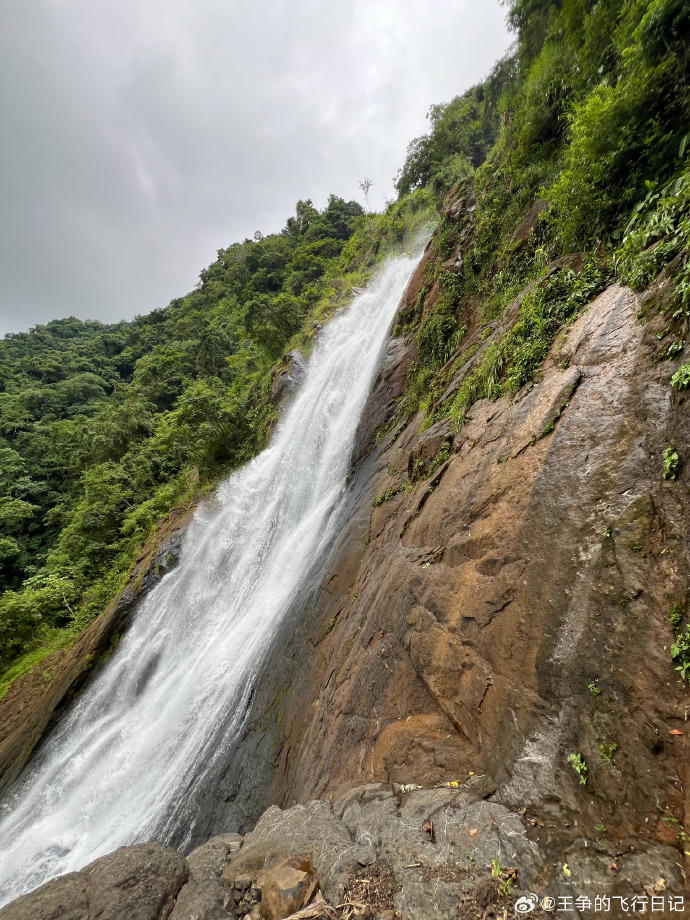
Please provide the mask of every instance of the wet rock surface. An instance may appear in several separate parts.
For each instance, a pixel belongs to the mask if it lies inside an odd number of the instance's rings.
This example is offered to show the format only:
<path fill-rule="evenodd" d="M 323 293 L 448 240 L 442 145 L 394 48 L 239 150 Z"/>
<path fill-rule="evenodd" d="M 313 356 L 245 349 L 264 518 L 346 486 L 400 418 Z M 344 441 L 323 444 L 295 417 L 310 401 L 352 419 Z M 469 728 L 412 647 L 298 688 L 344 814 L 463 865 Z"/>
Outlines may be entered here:
<path fill-rule="evenodd" d="M 513 913 L 514 901 L 533 892 L 556 899 L 576 897 L 649 895 L 666 901 L 684 886 L 676 849 L 656 843 L 644 844 L 626 853 L 615 853 L 583 834 L 575 847 L 560 822 L 538 822 L 482 796 L 481 776 L 437 788 L 364 784 L 328 801 L 314 801 L 285 810 L 273 806 L 261 817 L 254 831 L 243 838 L 214 840 L 186 858 L 156 843 L 123 848 L 80 871 L 51 882 L 0 911 L 0 920 L 92 920 L 103 917 L 119 920 L 219 920 L 242 917 L 282 920 L 286 917 L 341 920 L 357 917 L 415 920 L 471 920 Z M 568 847 L 554 861 L 556 846 Z"/>
<path fill-rule="evenodd" d="M 274 404 L 281 402 L 286 395 L 295 391 L 303 382 L 306 372 L 306 362 L 300 350 L 295 349 L 289 353 L 285 366 L 278 370 L 273 381 L 271 391 L 271 399 Z"/>
<path fill-rule="evenodd" d="M 188 870 L 185 858 L 169 848 L 157 843 L 146 843 L 120 849 L 95 861 L 79 872 L 69 874 L 44 885 L 36 891 L 16 900 L 0 911 L 1 920 L 121 920 L 163 920 L 170 915 L 177 896 L 188 877 Z"/>
<path fill-rule="evenodd" d="M 514 242 L 520 245 L 524 245 L 528 242 L 530 235 L 536 231 L 541 213 L 545 211 L 548 207 L 548 203 L 543 200 L 537 199 L 530 208 L 522 221 L 514 233 L 513 238 Z"/>
<path fill-rule="evenodd" d="M 685 868 L 682 831 L 687 807 L 685 737 L 690 701 L 670 658 L 669 608 L 676 598 L 686 603 L 690 581 L 687 482 L 663 481 L 661 456 L 668 442 L 690 452 L 690 420 L 667 384 L 676 365 L 651 360 L 659 327 L 638 322 L 639 297 L 614 285 L 597 298 L 555 343 L 540 380 L 510 399 L 476 402 L 443 463 L 424 479 L 448 436 L 443 424 L 420 434 L 421 416 L 395 424 L 395 397 L 415 349 L 401 339 L 389 347 L 390 369 L 383 367 L 360 431 L 347 520 L 319 583 L 282 636 L 260 687 L 245 738 L 222 782 L 248 815 L 277 801 L 284 806 L 342 792 L 362 782 L 432 785 L 471 774 L 478 793 L 515 811 L 527 809 L 531 829 L 544 827 L 539 843 L 553 877 L 564 883 L 563 864 L 586 885 L 654 886 L 656 866 Z M 418 483 L 376 506 L 375 498 L 405 482 L 415 465 L 424 467 Z M 268 751 L 273 766 L 260 793 L 255 778 Z M 582 785 L 570 755 L 587 763 L 587 783 Z M 224 805 L 217 803 L 213 827 L 223 827 Z M 452 384 L 456 389 L 475 364 L 470 360 Z"/>

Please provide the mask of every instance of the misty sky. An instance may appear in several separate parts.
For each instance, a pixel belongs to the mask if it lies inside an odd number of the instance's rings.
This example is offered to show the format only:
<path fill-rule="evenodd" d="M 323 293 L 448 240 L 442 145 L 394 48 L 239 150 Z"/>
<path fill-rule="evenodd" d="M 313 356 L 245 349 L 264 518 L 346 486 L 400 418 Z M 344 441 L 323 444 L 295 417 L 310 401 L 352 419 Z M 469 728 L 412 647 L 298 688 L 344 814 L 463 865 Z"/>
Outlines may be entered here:
<path fill-rule="evenodd" d="M 164 305 L 194 288 L 200 270 L 215 259 L 216 250 L 255 233 L 280 230 L 299 198 L 310 198 L 322 208 L 329 193 L 363 200 L 357 182 L 365 176 L 373 180 L 371 206 L 379 210 L 394 195 L 392 181 L 411 138 L 427 131 L 426 112 L 432 103 L 447 101 L 483 77 L 511 43 L 498 0 L 3 0 L 0 42 L 0 335 L 66 315 L 116 322 Z"/>

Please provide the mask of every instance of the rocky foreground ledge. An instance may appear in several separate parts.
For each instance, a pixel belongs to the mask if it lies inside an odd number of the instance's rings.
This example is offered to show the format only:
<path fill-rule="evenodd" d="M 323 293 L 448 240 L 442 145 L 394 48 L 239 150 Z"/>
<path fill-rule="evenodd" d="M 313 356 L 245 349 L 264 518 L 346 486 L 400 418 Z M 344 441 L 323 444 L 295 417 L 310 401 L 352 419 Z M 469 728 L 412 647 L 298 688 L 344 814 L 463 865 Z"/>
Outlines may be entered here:
<path fill-rule="evenodd" d="M 685 883 L 678 849 L 654 843 L 642 848 L 613 841 L 603 844 L 578 836 L 577 827 L 549 826 L 482 798 L 482 777 L 472 777 L 466 784 L 426 790 L 415 787 L 371 784 L 354 788 L 336 801 L 315 801 L 285 810 L 269 807 L 251 833 L 219 835 L 186 856 L 155 842 L 124 847 L 77 872 L 62 876 L 0 910 L 0 920 L 221 920 L 237 917 L 302 920 L 475 920 L 515 916 L 515 901 L 533 892 L 567 906 L 568 917 L 635 916 L 645 898 L 649 916 L 677 916 Z M 595 897 L 609 897 L 609 909 L 595 910 Z M 568 859 L 553 861 L 560 837 Z M 633 896 L 638 898 L 637 911 L 629 912 Z M 546 916 L 538 905 L 529 916 Z"/>

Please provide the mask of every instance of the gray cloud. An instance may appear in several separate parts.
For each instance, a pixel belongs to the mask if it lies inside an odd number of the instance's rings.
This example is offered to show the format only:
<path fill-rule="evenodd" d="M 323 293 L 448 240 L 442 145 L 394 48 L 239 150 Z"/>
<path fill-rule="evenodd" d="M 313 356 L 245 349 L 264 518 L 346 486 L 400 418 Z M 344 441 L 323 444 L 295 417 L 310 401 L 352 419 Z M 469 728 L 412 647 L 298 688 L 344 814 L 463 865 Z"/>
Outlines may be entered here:
<path fill-rule="evenodd" d="M 330 191 L 348 198 L 361 197 L 357 182 L 365 175 L 373 180 L 372 203 L 376 208 L 393 195 L 392 180 L 410 140 L 426 130 L 425 114 L 431 103 L 448 100 L 482 77 L 510 44 L 498 0 L 343 0 L 117 0 L 4 0 L 0 52 L 0 334 L 66 315 L 113 321 L 162 306 L 194 287 L 200 269 L 213 260 L 217 249 L 254 233 L 279 230 L 298 199 L 310 197 L 322 207 Z"/>

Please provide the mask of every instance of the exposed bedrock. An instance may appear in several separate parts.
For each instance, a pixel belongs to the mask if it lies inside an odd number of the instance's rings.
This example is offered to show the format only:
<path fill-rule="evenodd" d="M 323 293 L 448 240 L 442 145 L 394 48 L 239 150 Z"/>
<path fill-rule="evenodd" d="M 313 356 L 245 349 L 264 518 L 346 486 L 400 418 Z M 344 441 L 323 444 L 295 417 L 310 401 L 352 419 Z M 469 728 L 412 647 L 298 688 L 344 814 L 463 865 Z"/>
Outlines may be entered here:
<path fill-rule="evenodd" d="M 501 888 L 559 894 L 665 895 L 684 886 L 688 694 L 670 660 L 670 607 L 688 600 L 690 529 L 687 468 L 676 481 L 664 481 L 662 452 L 673 443 L 682 457 L 690 456 L 690 415 L 668 386 L 675 365 L 651 360 L 659 319 L 638 322 L 639 296 L 612 285 L 555 342 L 540 379 L 513 398 L 476 402 L 465 425 L 454 436 L 446 419 L 421 432 L 422 416 L 394 423 L 410 360 L 415 360 L 414 339 L 390 338 L 357 435 L 345 520 L 339 538 L 284 622 L 257 685 L 243 733 L 217 786 L 209 792 L 184 886 L 156 901 L 163 917 L 275 916 L 318 898 L 360 897 L 362 884 L 381 894 L 370 915 L 427 918 L 485 916 Z M 488 339 L 477 322 L 464 346 L 476 336 L 477 352 L 448 387 L 452 395 L 495 336 L 515 321 L 519 297 Z M 417 301 L 424 261 L 407 291 L 403 308 Z M 89 868 L 67 878 L 78 898 Z M 492 859 L 499 859 L 499 881 L 487 882 Z"/>
<path fill-rule="evenodd" d="M 172 850 L 157 843 L 147 843 L 120 849 L 95 861 L 79 872 L 69 873 L 16 900 L 0 911 L 3 920 L 123 920 L 162 920 L 170 915 L 179 892 L 188 877 L 188 866 L 184 857 Z"/>
<path fill-rule="evenodd" d="M 592 848 L 586 859 L 570 856 L 570 878 L 550 860 L 553 841 L 544 830 L 535 835 L 528 821 L 501 804 L 484 800 L 469 787 L 424 790 L 376 783 L 362 785 L 328 801 L 314 801 L 288 809 L 268 808 L 250 834 L 218 836 L 185 858 L 158 843 L 124 847 L 77 872 L 58 878 L 0 910 L 0 920 L 222 920 L 239 917 L 255 920 L 474 920 L 512 916 L 514 901 L 535 891 L 558 900 L 592 892 L 611 897 L 610 917 L 626 916 L 617 909 L 616 895 L 628 898 L 630 889 L 641 892 L 644 880 L 652 877 L 651 896 L 665 908 L 683 884 L 674 848 L 653 843 L 621 861 L 615 875 L 610 868 L 612 857 L 605 847 Z"/>
<path fill-rule="evenodd" d="M 588 860 L 594 848 L 611 853 L 616 866 L 651 847 L 677 844 L 687 805 L 685 731 L 690 702 L 670 659 L 669 607 L 688 593 L 688 536 L 687 485 L 662 479 L 662 453 L 669 442 L 690 450 L 690 418 L 671 398 L 669 365 L 653 364 L 650 355 L 654 326 L 638 323 L 639 298 L 630 291 L 613 285 L 556 341 L 540 382 L 510 400 L 478 401 L 444 461 L 441 449 L 451 436 L 445 421 L 420 434 L 421 417 L 396 427 L 374 444 L 375 437 L 393 417 L 413 345 L 392 339 L 360 430 L 348 519 L 309 603 L 284 627 L 255 698 L 252 717 L 209 811 L 209 828 L 247 830 L 265 807 L 276 802 L 284 807 L 373 781 L 431 786 L 451 779 L 469 783 L 477 794 L 515 810 L 527 809 L 533 827 L 546 827 L 558 861 Z M 397 493 L 418 460 L 430 476 Z M 579 755 L 587 766 L 586 785 L 569 757 Z"/>

